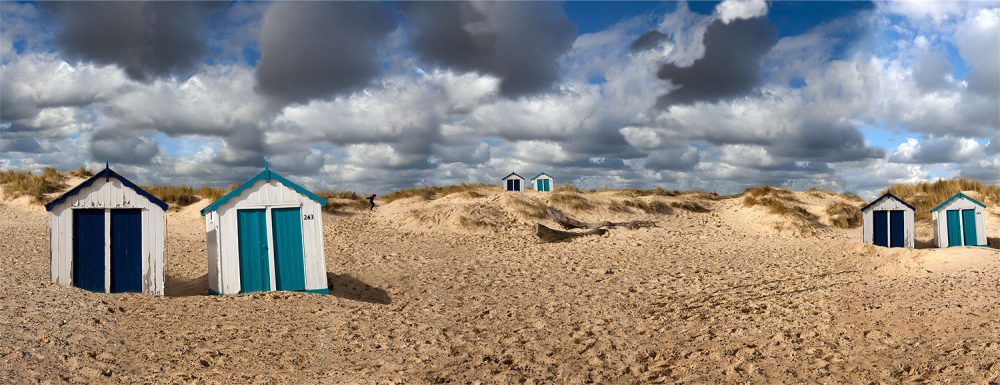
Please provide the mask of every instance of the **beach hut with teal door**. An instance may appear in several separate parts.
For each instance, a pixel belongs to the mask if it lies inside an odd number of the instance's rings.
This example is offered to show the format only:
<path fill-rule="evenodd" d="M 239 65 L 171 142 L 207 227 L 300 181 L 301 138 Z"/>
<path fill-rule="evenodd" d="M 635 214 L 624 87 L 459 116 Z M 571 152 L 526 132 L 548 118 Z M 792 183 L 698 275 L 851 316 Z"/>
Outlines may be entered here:
<path fill-rule="evenodd" d="M 914 248 L 914 207 L 890 193 L 886 193 L 865 206 L 861 208 L 862 216 L 862 238 L 864 243 L 884 247 Z"/>
<path fill-rule="evenodd" d="M 538 192 L 551 192 L 554 187 L 554 178 L 543 172 L 530 179 L 534 190 Z"/>
<path fill-rule="evenodd" d="M 960 192 L 934 207 L 931 211 L 934 228 L 934 238 L 936 247 L 973 246 L 987 246 L 987 241 L 984 214 L 986 205 Z"/>
<path fill-rule="evenodd" d="M 328 289 L 323 242 L 322 207 L 327 204 L 324 199 L 270 170 L 266 169 L 203 209 L 201 213 L 205 218 L 208 255 L 209 289 L 212 294 L 232 294 L 279 290 L 327 293 Z"/>
<path fill-rule="evenodd" d="M 162 296 L 164 288 L 164 250 L 165 228 L 164 212 L 168 208 L 167 204 L 111 169 L 107 167 L 44 206 L 50 215 L 50 238 L 51 278 L 53 282 L 94 292 L 109 293 L 139 292 Z"/>

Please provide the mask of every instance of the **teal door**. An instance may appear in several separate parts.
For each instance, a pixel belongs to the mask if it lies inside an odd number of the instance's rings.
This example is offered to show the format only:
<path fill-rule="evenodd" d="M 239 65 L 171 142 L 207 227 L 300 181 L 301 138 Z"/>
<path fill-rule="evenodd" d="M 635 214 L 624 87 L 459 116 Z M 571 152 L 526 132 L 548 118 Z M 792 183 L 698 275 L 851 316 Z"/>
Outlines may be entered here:
<path fill-rule="evenodd" d="M 276 208 L 272 210 L 272 232 L 274 249 L 276 282 L 277 290 L 305 290 L 303 246 L 302 237 L 302 217 L 299 208 Z"/>
<path fill-rule="evenodd" d="M 266 222 L 266 214 L 264 209 L 237 210 L 238 222 L 238 233 L 240 268 L 241 292 L 270 291 L 270 282 Z"/>
<path fill-rule="evenodd" d="M 541 191 L 547 192 L 551 191 L 550 188 L 550 181 L 547 179 L 541 181 L 543 185 L 543 190 Z"/>
<path fill-rule="evenodd" d="M 964 244 L 967 246 L 974 246 L 978 245 L 977 239 L 975 215 L 975 210 L 962 210 L 962 223 L 964 231 Z"/>
<path fill-rule="evenodd" d="M 959 210 L 950 210 L 946 211 L 948 245 L 949 247 L 962 245 L 962 241 L 960 219 L 960 214 Z"/>

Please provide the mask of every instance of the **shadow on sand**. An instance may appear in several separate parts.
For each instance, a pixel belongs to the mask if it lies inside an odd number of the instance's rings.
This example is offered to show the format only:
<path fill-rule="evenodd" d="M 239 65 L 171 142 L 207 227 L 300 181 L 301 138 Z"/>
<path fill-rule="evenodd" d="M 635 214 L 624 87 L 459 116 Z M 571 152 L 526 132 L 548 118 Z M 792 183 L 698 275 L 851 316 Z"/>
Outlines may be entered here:
<path fill-rule="evenodd" d="M 987 243 L 988 247 L 996 249 L 1000 249 L 1000 238 L 994 237 L 988 237 L 987 239 Z"/>
<path fill-rule="evenodd" d="M 334 296 L 351 300 L 359 301 L 376 304 L 391 304 L 391 298 L 385 290 L 369 285 L 349 275 L 340 275 L 328 272 L 327 275 L 329 287 L 329 294 Z"/>
<path fill-rule="evenodd" d="M 165 277 L 164 294 L 169 297 L 176 297 L 195 296 L 208 295 L 208 278 L 207 274 L 201 276 L 193 279 L 187 280 L 173 277 L 168 274 Z"/>

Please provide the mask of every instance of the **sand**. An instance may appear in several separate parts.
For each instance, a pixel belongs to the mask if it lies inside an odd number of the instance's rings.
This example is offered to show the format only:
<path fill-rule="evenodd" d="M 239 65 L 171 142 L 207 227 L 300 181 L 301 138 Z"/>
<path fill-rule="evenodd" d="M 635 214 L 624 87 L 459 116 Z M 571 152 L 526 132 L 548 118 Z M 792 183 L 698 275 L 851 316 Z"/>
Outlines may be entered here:
<path fill-rule="evenodd" d="M 487 191 L 482 198 L 453 194 L 428 201 L 416 197 L 381 206 L 373 213 L 348 211 L 325 215 L 326 257 L 331 296 L 283 292 L 219 297 L 206 295 L 206 256 L 199 203 L 168 214 L 166 254 L 167 296 L 92 293 L 49 283 L 48 217 L 42 208 L 25 200 L 0 202 L 0 354 L 0 383 L 584 383 L 803 383 L 935 382 L 980 383 L 1000 381 L 1000 251 L 988 248 L 889 250 L 860 244 L 860 229 L 825 228 L 809 236 L 775 228 L 783 219 L 756 208 L 743 208 L 738 198 L 708 200 L 695 197 L 630 197 L 613 192 L 586 195 L 598 208 L 564 211 L 581 219 L 649 219 L 658 221 L 657 229 L 613 230 L 608 237 L 590 237 L 559 244 L 538 244 L 530 234 L 533 223 L 553 223 L 530 217 L 530 204 L 550 201 L 549 195 L 530 193 L 518 195 Z M 600 205 L 626 199 L 675 201 L 696 200 L 712 211 L 703 214 L 676 209 L 666 215 L 607 211 Z M 807 207 L 819 216 L 824 198 L 797 193 Z M 992 213 L 986 227 L 992 237 L 1000 230 L 1000 220 Z"/>

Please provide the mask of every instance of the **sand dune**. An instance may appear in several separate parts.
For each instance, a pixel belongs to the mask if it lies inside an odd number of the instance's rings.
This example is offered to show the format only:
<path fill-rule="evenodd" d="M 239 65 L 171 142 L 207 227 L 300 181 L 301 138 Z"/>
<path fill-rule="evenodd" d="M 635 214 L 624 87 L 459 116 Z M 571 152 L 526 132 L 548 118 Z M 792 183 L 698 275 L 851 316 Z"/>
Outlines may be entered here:
<path fill-rule="evenodd" d="M 402 199 L 379 207 L 374 213 L 345 210 L 324 217 L 327 267 L 332 294 L 270 293 L 224 297 L 206 296 L 206 254 L 200 209 L 207 201 L 167 213 L 166 297 L 94 294 L 49 283 L 47 215 L 31 202 L 0 202 L 0 234 L 4 239 L 0 264 L 0 383 L 474 383 L 671 383 L 932 382 L 981 383 L 1000 380 L 1000 250 L 983 248 L 889 250 L 860 244 L 860 230 L 821 226 L 808 235 L 795 231 L 786 217 L 741 204 L 740 198 L 714 198 L 703 195 L 635 196 L 623 192 L 579 193 L 582 200 L 546 194 L 507 194 L 487 189 L 478 193 Z M 587 237 L 565 243 L 539 244 L 530 235 L 533 223 L 555 224 L 537 216 L 539 205 L 553 205 L 582 220 L 656 220 L 659 227 L 636 230 L 614 229 L 607 237 Z M 838 196 L 795 192 L 801 206 L 827 224 L 823 208 Z M 986 225 L 991 236 L 1000 231 L 1000 220 L 992 213 Z M 703 210 L 684 209 L 686 201 L 697 203 Z M 917 231 L 924 245 L 930 237 L 928 231 Z"/>

